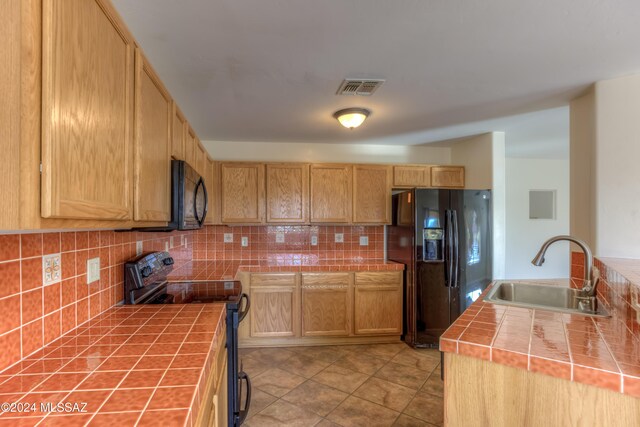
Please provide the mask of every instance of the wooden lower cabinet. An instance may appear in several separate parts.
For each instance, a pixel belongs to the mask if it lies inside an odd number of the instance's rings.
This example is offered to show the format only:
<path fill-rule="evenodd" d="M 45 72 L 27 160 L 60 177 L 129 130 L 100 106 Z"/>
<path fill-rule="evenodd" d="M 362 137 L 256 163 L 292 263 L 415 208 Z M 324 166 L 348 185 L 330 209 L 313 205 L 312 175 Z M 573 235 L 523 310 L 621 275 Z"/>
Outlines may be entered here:
<path fill-rule="evenodd" d="M 351 335 L 352 311 L 352 277 L 350 273 L 302 273 L 302 336 L 347 336 Z"/>
<path fill-rule="evenodd" d="M 240 347 L 303 345 L 324 345 L 397 342 L 402 334 L 402 271 L 382 271 L 378 272 L 261 273 L 240 272 L 237 277 L 243 284 L 243 288 L 248 290 L 251 300 L 250 314 L 239 326 Z"/>
<path fill-rule="evenodd" d="M 226 341 L 224 334 L 219 342 L 223 344 L 219 346 L 215 362 L 210 371 L 208 381 L 202 394 L 201 406 L 197 418 L 193 423 L 194 426 L 201 427 L 227 427 L 228 404 L 227 381 L 228 376 L 227 363 L 227 353 L 224 344 Z"/>
<path fill-rule="evenodd" d="M 250 296 L 251 300 L 250 317 L 250 336 L 258 338 L 263 337 L 293 337 L 299 335 L 299 291 L 296 285 L 296 274 L 252 274 Z"/>
<path fill-rule="evenodd" d="M 354 334 L 359 335 L 372 335 L 385 334 L 398 335 L 402 333 L 403 296 L 402 281 L 402 272 L 386 272 L 382 273 L 355 273 L 354 304 Z"/>

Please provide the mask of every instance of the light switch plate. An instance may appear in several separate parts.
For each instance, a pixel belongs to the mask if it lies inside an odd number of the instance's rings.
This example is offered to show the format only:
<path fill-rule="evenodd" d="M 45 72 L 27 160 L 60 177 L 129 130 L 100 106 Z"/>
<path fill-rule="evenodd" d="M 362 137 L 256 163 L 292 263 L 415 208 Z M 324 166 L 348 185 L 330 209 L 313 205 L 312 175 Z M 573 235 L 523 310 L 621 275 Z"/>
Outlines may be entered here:
<path fill-rule="evenodd" d="M 43 283 L 45 286 L 57 283 L 61 281 L 61 255 L 58 253 L 43 256 L 42 261 Z"/>
<path fill-rule="evenodd" d="M 360 246 L 368 246 L 368 236 L 360 236 L 359 239 Z"/>
<path fill-rule="evenodd" d="M 169 240 L 169 245 L 172 249 L 174 246 L 174 238 L 172 235 Z"/>
<path fill-rule="evenodd" d="M 136 244 L 136 255 L 138 256 L 142 254 L 143 250 L 143 242 L 141 241 L 137 241 Z"/>
<path fill-rule="evenodd" d="M 276 235 L 276 243 L 284 243 L 285 241 L 285 233 L 283 232 L 277 232 Z"/>
<path fill-rule="evenodd" d="M 100 280 L 100 257 L 89 259 L 87 261 L 87 284 Z"/>
<path fill-rule="evenodd" d="M 249 243 L 248 237 L 244 236 L 242 237 L 241 238 L 241 246 L 244 247 L 248 247 Z"/>
<path fill-rule="evenodd" d="M 344 234 L 342 233 L 335 233 L 335 242 L 338 243 L 343 243 L 344 241 Z"/>
<path fill-rule="evenodd" d="M 169 250 L 169 242 L 165 242 L 165 251 L 168 252 Z"/>
<path fill-rule="evenodd" d="M 313 246 L 317 246 L 318 244 L 318 236 L 316 235 L 312 235 L 311 238 L 311 245 Z"/>
<path fill-rule="evenodd" d="M 185 237 L 186 236 L 182 235 L 180 237 L 180 244 L 181 246 L 185 246 Z"/>
<path fill-rule="evenodd" d="M 233 241 L 233 233 L 224 233 L 224 243 L 232 243 Z"/>

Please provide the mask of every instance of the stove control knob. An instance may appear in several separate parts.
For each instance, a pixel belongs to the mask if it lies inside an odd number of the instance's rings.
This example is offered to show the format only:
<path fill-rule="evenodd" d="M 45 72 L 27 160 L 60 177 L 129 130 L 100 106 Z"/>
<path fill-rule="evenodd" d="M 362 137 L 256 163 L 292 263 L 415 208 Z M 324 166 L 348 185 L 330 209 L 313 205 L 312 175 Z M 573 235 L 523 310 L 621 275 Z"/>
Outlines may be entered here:
<path fill-rule="evenodd" d="M 174 263 L 174 259 L 172 257 L 168 257 L 164 259 L 163 260 L 163 264 L 167 266 L 175 264 Z"/>
<path fill-rule="evenodd" d="M 151 275 L 152 271 L 151 267 L 147 266 L 142 268 L 141 273 L 142 277 L 145 278 L 149 277 Z"/>

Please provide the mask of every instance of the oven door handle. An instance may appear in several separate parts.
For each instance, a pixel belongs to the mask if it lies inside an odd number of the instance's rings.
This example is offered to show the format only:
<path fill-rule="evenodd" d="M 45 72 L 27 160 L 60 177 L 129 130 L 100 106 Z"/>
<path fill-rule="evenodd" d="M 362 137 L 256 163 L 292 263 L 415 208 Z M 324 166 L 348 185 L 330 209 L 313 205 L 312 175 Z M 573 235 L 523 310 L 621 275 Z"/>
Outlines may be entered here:
<path fill-rule="evenodd" d="M 245 304 L 243 310 L 239 312 L 239 316 L 238 323 L 243 322 L 241 321 L 245 318 L 249 311 L 251 305 L 249 296 L 245 293 L 241 293 L 239 305 L 242 305 L 242 300 L 245 300 Z"/>
<path fill-rule="evenodd" d="M 238 374 L 238 377 L 240 382 L 244 380 L 246 383 L 246 395 L 245 404 L 244 408 L 239 411 L 238 425 L 242 425 L 247 417 L 250 409 L 251 399 L 251 381 L 249 376 L 243 371 Z M 242 391 L 241 383 L 240 386 L 240 395 Z M 241 399 L 241 395 L 237 398 Z"/>

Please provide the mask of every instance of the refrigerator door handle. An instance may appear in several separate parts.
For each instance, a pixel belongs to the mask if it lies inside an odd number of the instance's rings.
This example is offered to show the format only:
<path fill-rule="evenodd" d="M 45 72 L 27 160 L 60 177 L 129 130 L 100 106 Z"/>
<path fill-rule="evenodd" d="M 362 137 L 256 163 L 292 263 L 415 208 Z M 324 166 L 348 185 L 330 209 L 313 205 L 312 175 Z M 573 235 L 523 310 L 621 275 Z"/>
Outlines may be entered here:
<path fill-rule="evenodd" d="M 452 259 L 453 269 L 453 276 L 454 278 L 451 285 L 453 287 L 459 287 L 459 231 L 458 226 L 457 211 L 451 211 L 453 234 L 453 255 Z"/>
<path fill-rule="evenodd" d="M 445 210 L 446 234 L 446 246 L 447 244 L 445 262 L 446 260 L 447 277 L 445 282 L 445 286 L 450 287 L 454 285 L 453 276 L 453 233 L 452 214 L 452 210 Z"/>

